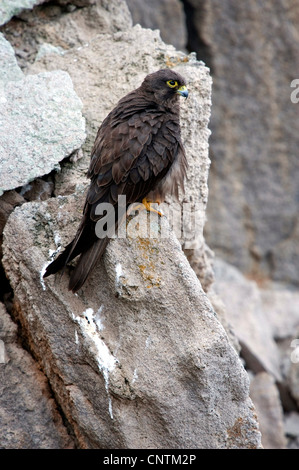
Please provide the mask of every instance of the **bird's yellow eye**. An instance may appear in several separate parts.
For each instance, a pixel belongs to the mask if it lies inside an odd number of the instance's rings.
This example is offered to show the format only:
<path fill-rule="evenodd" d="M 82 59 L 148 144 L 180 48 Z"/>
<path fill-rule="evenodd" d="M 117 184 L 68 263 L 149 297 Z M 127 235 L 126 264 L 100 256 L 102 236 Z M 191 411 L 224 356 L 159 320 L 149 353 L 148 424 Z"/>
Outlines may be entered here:
<path fill-rule="evenodd" d="M 170 88 L 174 88 L 174 87 L 178 86 L 178 82 L 174 80 L 170 80 L 166 82 L 167 84 Z"/>

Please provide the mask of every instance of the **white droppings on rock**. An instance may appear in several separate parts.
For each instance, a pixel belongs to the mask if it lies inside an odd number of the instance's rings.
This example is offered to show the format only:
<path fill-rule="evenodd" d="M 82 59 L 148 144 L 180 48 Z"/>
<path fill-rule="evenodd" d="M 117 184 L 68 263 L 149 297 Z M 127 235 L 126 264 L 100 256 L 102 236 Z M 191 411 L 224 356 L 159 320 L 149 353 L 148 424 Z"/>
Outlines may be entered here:
<path fill-rule="evenodd" d="M 101 331 L 104 329 L 104 325 L 100 316 L 103 310 L 104 306 L 105 305 L 101 305 L 97 312 L 96 312 L 95 316 L 95 320 L 98 330 Z"/>
<path fill-rule="evenodd" d="M 122 269 L 122 267 L 120 263 L 117 263 L 115 268 L 116 276 L 116 285 L 118 286 L 120 282 L 120 278 L 123 274 Z"/>
<path fill-rule="evenodd" d="M 111 397 L 107 398 L 109 399 L 109 413 L 112 420 L 113 420 L 113 415 L 112 406 L 112 402 Z"/>
<path fill-rule="evenodd" d="M 59 234 L 59 233 L 56 232 L 54 235 L 54 241 L 56 246 L 59 247 L 61 244 L 61 238 Z"/>
<path fill-rule="evenodd" d="M 122 288 L 122 284 L 120 280 L 120 279 L 123 275 L 123 272 L 121 263 L 117 263 L 115 267 L 115 275 L 116 273 L 115 280 L 115 289 L 118 294 L 121 295 Z"/>
<path fill-rule="evenodd" d="M 150 336 L 148 336 L 148 338 L 146 340 L 145 345 L 145 349 L 149 348 L 152 342 L 152 340 Z"/>
<path fill-rule="evenodd" d="M 45 273 L 48 266 L 61 249 L 61 238 L 58 232 L 54 232 L 54 241 L 56 246 L 56 250 L 49 249 L 48 251 L 50 260 L 47 261 L 43 266 L 40 272 L 40 282 L 44 291 L 46 290 L 46 286 L 43 277 Z M 46 218 L 50 220 L 50 214 L 46 213 Z"/>
<path fill-rule="evenodd" d="M 41 270 L 40 271 L 40 282 L 43 290 L 45 291 L 46 289 L 46 287 L 43 277 L 46 271 L 47 267 L 49 264 L 49 262 L 46 262 L 43 266 Z"/>
<path fill-rule="evenodd" d="M 75 342 L 78 346 L 79 342 L 78 333 L 76 329 L 75 331 Z"/>
<path fill-rule="evenodd" d="M 132 381 L 133 384 L 138 378 L 137 368 L 135 368 L 134 371 Z"/>
<path fill-rule="evenodd" d="M 79 324 L 83 337 L 91 341 L 96 350 L 96 356 L 98 367 L 104 378 L 105 383 L 105 387 L 109 400 L 109 413 L 112 420 L 113 418 L 111 398 L 109 396 L 109 373 L 114 369 L 117 362 L 115 358 L 111 353 L 106 345 L 99 335 L 99 330 L 98 323 L 96 317 L 92 308 L 87 308 L 82 314 L 82 316 L 73 316 L 74 320 Z M 97 313 L 99 312 L 100 308 Z"/>

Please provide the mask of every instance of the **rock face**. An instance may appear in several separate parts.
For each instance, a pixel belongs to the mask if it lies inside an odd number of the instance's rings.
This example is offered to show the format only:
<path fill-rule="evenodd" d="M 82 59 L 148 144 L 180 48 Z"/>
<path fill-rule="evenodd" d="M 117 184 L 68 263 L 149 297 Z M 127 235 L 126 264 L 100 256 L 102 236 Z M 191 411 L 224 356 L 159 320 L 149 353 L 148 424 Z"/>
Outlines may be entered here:
<path fill-rule="evenodd" d="M 298 449 L 298 418 L 298 330 L 299 314 L 298 291 L 299 268 L 298 195 L 298 133 L 294 124 L 298 119 L 298 105 L 291 96 L 298 97 L 298 90 L 293 89 L 292 82 L 299 77 L 298 36 L 296 26 L 298 22 L 298 1 L 278 1 L 274 4 L 262 5 L 253 0 L 245 3 L 232 0 L 183 0 L 188 38 L 186 46 L 210 67 L 213 80 L 213 102 L 211 122 L 210 155 L 212 163 L 209 178 L 209 197 L 205 235 L 208 245 L 215 251 L 216 286 L 211 285 L 210 271 L 205 268 L 207 283 L 205 288 L 236 349 L 240 350 L 247 367 L 256 374 L 256 383 L 264 393 L 262 406 L 257 392 L 254 397 L 259 412 L 263 408 L 261 427 L 265 446 L 283 446 L 285 441 L 281 437 L 282 421 L 275 387 L 279 386 L 280 398 L 285 413 L 292 413 L 292 430 L 286 425 L 287 446 Z M 151 21 L 161 24 L 161 35 L 170 32 L 165 18 L 155 18 L 153 8 Z M 135 15 L 145 22 L 138 0 L 134 0 Z M 212 252 L 208 250 L 202 264 L 207 265 Z M 160 13 L 169 0 L 160 0 Z M 280 430 L 275 443 L 272 428 Z M 260 379 L 266 371 L 269 381 Z M 213 296 L 214 291 L 219 293 L 217 300 Z"/>
<path fill-rule="evenodd" d="M 250 395 L 256 407 L 259 422 L 262 435 L 262 444 L 264 448 L 298 448 L 299 427 L 295 428 L 298 421 L 299 373 L 298 375 L 299 349 L 298 331 L 299 325 L 299 314 L 298 292 L 278 283 L 269 283 L 265 288 L 259 288 L 255 282 L 246 278 L 239 270 L 223 261 L 216 259 L 214 263 L 215 282 L 213 288 L 224 304 L 224 308 L 226 324 L 221 320 L 228 332 L 232 329 L 240 345 L 240 353 L 252 378 Z M 290 413 L 292 413 L 292 433 L 290 434 L 288 427 Z M 286 421 L 285 430 L 282 412 L 284 412 Z"/>
<path fill-rule="evenodd" d="M 0 128 L 0 158 L 1 164 L 0 187 L 0 196 L 5 191 L 27 184 L 35 178 L 51 172 L 58 164 L 62 160 L 80 147 L 85 139 L 85 122 L 81 112 L 82 104 L 75 92 L 70 77 L 64 71 L 55 71 L 21 77 L 22 73 L 16 64 L 12 48 L 1 35 L 0 46 L 4 51 L 6 60 L 1 63 Z M 14 126 L 17 121 L 18 127 Z"/>
<path fill-rule="evenodd" d="M 205 225 L 207 198 L 209 120 L 211 103 L 211 80 L 208 69 L 191 54 L 180 53 L 160 40 L 159 33 L 133 26 L 128 7 L 123 0 L 60 0 L 54 3 L 35 0 L 1 1 L 0 22 L 11 20 L 0 29 L 0 105 L 3 118 L 0 128 L 1 172 L 5 192 L 0 198 L 0 241 L 8 216 L 12 213 L 5 231 L 5 267 L 11 286 L 0 265 L 0 297 L 18 324 L 18 330 L 0 302 L 0 403 L 1 413 L 0 446 L 7 448 L 125 447 L 163 447 L 256 448 L 261 444 L 250 396 L 255 406 L 265 448 L 299 448 L 299 390 L 298 291 L 282 282 L 298 283 L 298 212 L 296 151 L 299 142 L 293 130 L 298 105 L 290 101 L 292 79 L 299 77 L 296 28 L 297 12 L 293 5 L 278 1 L 269 11 L 252 0 L 244 4 L 229 0 L 183 1 L 186 20 L 179 0 L 153 2 L 127 1 L 134 20 L 146 27 L 161 28 L 161 37 L 183 49 L 191 47 L 212 68 L 213 96 L 211 151 L 212 167 L 209 184 L 208 225 Z M 145 214 L 128 221 L 129 238 L 113 241 L 89 283 L 76 297 L 66 291 L 68 269 L 62 279 L 41 280 L 43 269 L 53 255 L 73 236 L 82 210 L 90 152 L 98 126 L 120 97 L 138 85 L 146 74 L 164 66 L 175 68 L 187 78 L 190 96 L 182 105 L 182 133 L 190 165 L 185 197 L 180 193 L 180 204 L 169 199 L 162 209 L 168 219 L 149 221 L 152 239 L 145 232 Z M 69 129 L 77 129 L 66 138 L 54 115 L 60 114 L 70 119 L 73 104 L 77 114 Z M 84 141 L 83 113 L 88 135 L 79 152 L 60 163 Z M 197 217 L 186 220 L 182 229 L 182 208 Z M 251 379 L 249 392 L 248 379 L 235 352 L 241 356 Z M 204 227 L 208 242 L 217 252 L 216 261 L 203 236 Z M 219 255 L 237 266 L 243 273 L 219 259 Z M 60 164 L 61 172 L 46 175 Z M 22 143 L 14 146 L 21 134 Z M 190 268 L 180 244 L 194 271 Z"/>
<path fill-rule="evenodd" d="M 182 0 L 186 18 L 188 50 L 196 51 L 198 59 L 203 61 L 210 67 L 213 78 L 213 109 L 211 120 L 210 154 L 212 162 L 209 178 L 209 203 L 207 211 L 208 219 L 205 229 L 208 244 L 218 256 L 237 267 L 244 273 L 259 280 L 269 279 L 298 285 L 299 274 L 298 187 L 299 172 L 297 159 L 298 137 L 294 124 L 298 117 L 298 103 L 292 101 L 291 96 L 295 91 L 291 84 L 299 75 L 298 37 L 296 26 L 298 22 L 298 1 L 278 1 L 266 7 L 252 0 L 245 3 L 234 0 Z M 156 9 L 151 10 L 151 21 L 160 24 L 162 37 L 170 32 L 166 17 L 155 16 Z M 148 18 L 142 17 L 142 8 L 137 0 L 130 0 L 135 6 L 134 16 L 144 25 Z M 167 8 L 168 0 L 160 0 L 160 12 Z"/>
<path fill-rule="evenodd" d="M 227 318 L 234 330 L 241 345 L 246 363 L 249 368 L 256 373 L 264 370 L 269 372 L 277 381 L 281 381 L 280 366 L 280 361 L 278 349 L 273 337 L 271 323 L 265 315 L 262 301 L 259 289 L 254 282 L 248 280 L 234 267 L 220 260 L 215 260 L 214 266 L 215 272 L 215 287 L 216 291 L 226 306 Z"/>
<path fill-rule="evenodd" d="M 0 11 L 0 25 L 4 24 L 8 21 L 15 15 L 23 11 L 23 9 L 29 9 L 41 3 L 45 0 L 4 0 L 1 2 Z"/>
<path fill-rule="evenodd" d="M 60 69 L 66 70 L 72 78 L 75 89 L 83 102 L 88 134 L 83 150 L 86 157 L 78 162 L 76 178 L 74 173 L 76 169 L 72 168 L 71 180 L 81 184 L 86 184 L 85 175 L 82 171 L 82 164 L 88 167 L 91 148 L 99 125 L 106 115 L 123 95 L 140 85 L 145 75 L 160 68 L 171 67 L 186 77 L 190 91 L 190 96 L 187 101 L 181 103 L 182 138 L 188 154 L 189 168 L 185 194 L 180 194 L 180 204 L 168 198 L 162 210 L 168 214 L 176 233 L 185 249 L 189 251 L 190 261 L 197 271 L 203 284 L 208 285 L 211 281 L 210 264 L 203 258 L 207 258 L 203 233 L 208 193 L 207 181 L 210 162 L 208 155 L 208 140 L 210 133 L 208 126 L 211 102 L 210 96 L 211 82 L 208 70 L 202 63 L 196 61 L 193 55 L 188 56 L 163 43 L 157 31 L 145 30 L 137 25 L 129 30 L 112 34 L 103 34 L 84 47 L 71 50 L 62 56 L 55 54 L 44 56 L 30 68 L 30 72 L 50 71 Z M 194 215 L 183 219 L 181 208 L 185 204 L 185 215 L 188 211 Z M 60 195 L 68 191 L 68 184 L 59 189 Z M 68 172 L 64 172 L 62 176 L 67 179 Z M 115 80 L 111 80 L 109 69 L 113 75 Z M 119 58 L 120 43 L 122 46 L 122 52 Z M 98 103 L 97 95 L 101 100 L 101 107 Z M 105 67 L 97 58 L 101 57 Z M 101 96 L 105 92 L 105 99 Z M 184 231 L 180 233 L 183 225 Z M 168 205 L 173 202 L 173 207 Z"/>
<path fill-rule="evenodd" d="M 211 282 L 209 255 L 203 236 L 207 198 L 209 120 L 211 101 L 211 81 L 208 69 L 192 55 L 188 56 L 163 43 L 158 33 L 136 26 L 131 29 L 129 21 L 120 32 L 110 29 L 95 35 L 94 22 L 74 44 L 45 40 L 54 47 L 44 47 L 33 65 L 26 65 L 27 78 L 59 73 L 68 74 L 82 102 L 88 135 L 82 150 L 82 159 L 68 162 L 53 180 L 55 197 L 42 201 L 24 203 L 13 210 L 4 229 L 3 264 L 14 294 L 12 311 L 30 351 L 48 380 L 67 427 L 75 437 L 75 446 L 86 448 L 260 448 L 260 435 L 253 406 L 249 396 L 249 380 L 241 362 L 200 283 L 182 250 L 182 245 L 206 286 Z M 173 218 L 146 221 L 146 212 L 127 221 L 128 237 L 112 240 L 102 260 L 83 289 L 76 296 L 67 291 L 68 269 L 63 276 L 43 281 L 42 275 L 51 258 L 74 234 L 81 214 L 87 182 L 85 175 L 96 130 L 105 116 L 122 96 L 140 84 L 146 74 L 163 67 L 173 67 L 187 78 L 191 99 L 181 105 L 182 134 L 190 165 L 185 197 L 180 193 L 180 203 L 196 215 L 196 226 L 186 222 L 184 236 L 175 237 L 178 218 L 174 217 L 173 231 L 169 226 Z M 117 0 L 108 3 L 103 0 L 87 8 L 64 15 L 63 20 L 72 31 L 80 31 L 80 21 L 90 16 L 95 7 L 99 15 L 105 10 L 110 25 L 122 24 L 117 17 L 117 6 L 125 4 Z M 57 39 L 62 17 L 44 28 Z M 29 197 L 30 188 L 26 185 L 19 194 Z M 176 207 L 172 200 L 164 208 Z M 16 198 L 11 206 L 23 203 Z M 92 39 L 87 44 L 81 37 Z M 59 46 L 67 50 L 62 54 Z M 151 236 L 145 231 L 149 226 Z"/>
<path fill-rule="evenodd" d="M 178 49 L 182 51 L 186 49 L 187 39 L 187 35 L 183 5 L 179 0 L 167 0 L 169 1 L 153 0 L 147 4 L 141 0 L 126 0 L 128 6 L 131 13 L 134 24 L 140 24 L 145 28 L 156 29 L 160 30 L 162 39 L 165 43 L 174 45 Z"/>
<path fill-rule="evenodd" d="M 209 0 L 199 3 L 195 0 L 188 0 L 197 12 L 201 40 L 208 51 L 213 78 L 213 111 L 211 121 L 211 170 L 209 180 L 210 189 L 206 235 L 208 243 L 215 253 L 244 272 L 258 279 L 270 278 L 276 281 L 293 283 L 298 286 L 299 273 L 298 192 L 299 169 L 298 160 L 298 134 L 294 124 L 298 118 L 298 104 L 291 102 L 291 81 L 299 76 L 299 59 L 298 52 L 299 42 L 296 25 L 298 21 L 298 2 L 278 1 L 266 7 L 252 0 L 245 3 L 232 0 Z"/>
<path fill-rule="evenodd" d="M 128 8 L 124 0 L 75 0 L 71 2 L 62 0 L 58 2 L 46 2 L 32 10 L 23 10 L 18 18 L 14 18 L 2 28 L 5 36 L 14 47 L 20 65 L 24 71 L 36 58 L 39 54 L 40 48 L 55 49 L 61 53 L 71 48 L 80 47 L 87 44 L 99 34 L 117 32 L 131 27 L 132 21 Z M 20 3 L 24 0 L 15 0 Z"/>
<path fill-rule="evenodd" d="M 30 346 L 46 374 L 57 399 L 82 448 L 254 448 L 259 446 L 259 435 L 251 402 L 248 396 L 248 377 L 240 362 L 184 254 L 179 243 L 169 229 L 165 218 L 151 221 L 150 228 L 153 238 L 146 237 L 147 224 L 145 212 L 128 222 L 128 238 L 112 240 L 102 261 L 92 275 L 88 283 L 76 297 L 67 291 L 67 275 L 44 282 L 41 278 L 44 266 L 49 260 L 48 245 L 54 248 L 52 240 L 60 240 L 65 244 L 70 226 L 75 226 L 74 214 L 78 214 L 82 201 L 76 195 L 51 199 L 45 202 L 25 204 L 13 212 L 5 228 L 5 248 L 4 265 L 13 287 L 18 318 L 28 338 Z M 160 230 L 168 236 L 157 241 Z"/>
<path fill-rule="evenodd" d="M 286 446 L 286 440 L 283 421 L 283 412 L 279 395 L 277 388 L 275 385 L 273 377 L 265 372 L 261 372 L 256 375 L 251 382 L 251 396 L 254 401 L 262 435 L 262 444 L 264 449 L 284 449 Z"/>
<path fill-rule="evenodd" d="M 64 426 L 51 394 L 47 381 L 30 354 L 17 344 L 17 327 L 6 312 L 3 304 L 0 302 L 0 406 L 1 410 L 0 447 L 7 449 L 31 449 L 46 448 L 50 449 L 61 448 L 72 448 L 74 445 Z"/>

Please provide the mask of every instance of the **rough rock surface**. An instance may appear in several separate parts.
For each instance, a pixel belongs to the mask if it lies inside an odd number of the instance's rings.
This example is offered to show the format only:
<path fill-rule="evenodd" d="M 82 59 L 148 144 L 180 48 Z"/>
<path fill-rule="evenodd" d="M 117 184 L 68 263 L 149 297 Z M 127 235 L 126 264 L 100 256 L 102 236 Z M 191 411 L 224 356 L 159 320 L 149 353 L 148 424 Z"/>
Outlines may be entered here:
<path fill-rule="evenodd" d="M 90 150 L 100 123 L 120 98 L 140 84 L 146 74 L 168 66 L 173 68 L 185 76 L 190 92 L 189 99 L 181 103 L 182 137 L 188 155 L 189 169 L 185 195 L 180 194 L 180 203 L 185 205 L 185 214 L 192 213 L 196 215 L 183 220 L 181 206 L 168 198 L 167 202 L 174 203 L 171 207 L 166 203 L 162 209 L 168 215 L 179 239 L 188 252 L 191 264 L 197 270 L 204 287 L 210 283 L 212 278 L 211 269 L 208 253 L 203 236 L 203 232 L 208 194 L 207 180 L 210 162 L 208 155 L 208 140 L 210 133 L 208 126 L 211 102 L 211 81 L 208 70 L 201 62 L 197 62 L 193 55 L 188 56 L 163 43 L 157 31 L 145 30 L 137 25 L 131 29 L 123 32 L 100 35 L 85 46 L 69 51 L 62 56 L 54 54 L 44 56 L 30 68 L 30 72 L 50 71 L 58 68 L 67 71 L 73 80 L 75 90 L 83 102 L 88 134 L 83 150 L 86 158 L 80 160 L 77 167 L 77 175 L 74 179 L 75 167 L 71 168 L 71 181 L 77 181 L 78 187 L 87 183 L 84 172 L 90 159 Z M 69 190 L 67 171 L 59 175 L 60 185 L 58 193 L 63 194 Z M 67 184 L 63 190 L 63 179 Z M 180 233 L 183 225 L 184 232 Z M 111 81 L 111 74 L 115 77 Z M 121 43 L 121 55 L 119 52 Z M 101 57 L 102 62 L 97 59 Z"/>
<path fill-rule="evenodd" d="M 81 112 L 82 103 L 74 91 L 72 82 L 68 74 L 62 71 L 48 72 L 21 77 L 22 73 L 9 52 L 13 52 L 9 44 L 1 35 L 0 48 L 4 50 L 6 60 L 1 61 L 1 70 L 0 95 L 0 161 L 1 165 L 0 184 L 0 196 L 5 191 L 27 184 L 35 178 L 51 172 L 62 160 L 80 147 L 85 140 L 85 122 Z M 16 72 L 16 77 L 10 77 Z"/>
<path fill-rule="evenodd" d="M 11 449 L 39 449 L 72 448 L 74 444 L 62 422 L 60 414 L 57 410 L 45 377 L 30 354 L 17 344 L 17 327 L 6 312 L 3 304 L 0 303 L 0 424 L 0 448 Z"/>
<path fill-rule="evenodd" d="M 18 60 L 21 67 L 25 72 L 29 64 L 34 62 L 39 51 L 45 42 L 51 45 L 52 49 L 56 48 L 61 53 L 66 50 L 88 44 L 94 37 L 101 33 L 114 32 L 130 28 L 132 24 L 132 20 L 127 6 L 124 0 L 77 0 L 65 5 L 66 1 L 60 0 L 60 4 L 51 2 L 42 4 L 31 11 L 24 10 L 17 18 L 15 17 L 1 29 L 15 49 Z"/>
<path fill-rule="evenodd" d="M 45 265 L 49 260 L 49 248 L 56 249 L 68 239 L 70 226 L 76 227 L 82 199 L 76 195 L 51 199 L 45 202 L 24 204 L 12 213 L 5 228 L 4 265 L 14 290 L 16 313 L 29 341 L 30 346 L 46 374 L 57 399 L 82 448 L 259 448 L 259 434 L 252 404 L 248 396 L 248 377 L 187 260 L 164 217 L 160 220 L 161 228 L 156 220 L 151 220 L 150 227 L 153 238 L 146 237 L 147 224 L 145 211 L 128 223 L 128 238 L 112 240 L 102 261 L 97 267 L 86 286 L 76 296 L 67 291 L 67 274 L 43 282 L 41 278 Z M 158 240 L 160 230 L 169 237 Z"/>
<path fill-rule="evenodd" d="M 214 265 L 215 273 L 215 290 L 226 306 L 227 320 L 231 324 L 242 347 L 242 354 L 248 367 L 256 373 L 264 370 L 270 372 L 279 382 L 281 379 L 279 353 L 272 334 L 272 329 L 268 320 L 264 313 L 260 293 L 255 283 L 246 279 L 236 268 L 216 258 Z"/>
<path fill-rule="evenodd" d="M 131 13 L 134 24 L 140 24 L 145 28 L 156 29 L 160 30 L 162 39 L 165 43 L 174 45 L 177 49 L 182 51 L 186 50 L 187 38 L 187 34 L 183 4 L 178 0 L 169 0 L 165 1 L 157 0 L 151 0 L 151 2 L 145 2 L 142 0 L 126 0 L 128 6 Z"/>
<path fill-rule="evenodd" d="M 14 294 L 13 314 L 19 323 L 30 350 L 46 376 L 69 429 L 74 433 L 77 447 L 131 448 L 138 447 L 150 448 L 157 447 L 255 448 L 260 446 L 260 435 L 249 391 L 248 377 L 196 276 L 181 248 L 182 243 L 193 263 L 192 254 L 197 253 L 196 264 L 201 278 L 208 285 L 211 281 L 210 255 L 203 238 L 207 198 L 208 150 L 211 81 L 208 69 L 191 55 L 176 52 L 172 46 L 165 46 L 158 33 L 122 23 L 123 31 L 115 33 L 120 22 L 115 14 L 120 1 L 107 2 L 103 0 L 87 8 L 52 18 L 44 27 L 44 42 L 55 47 L 43 47 L 33 66 L 26 65 L 28 76 L 51 73 L 58 69 L 68 73 L 81 100 L 88 134 L 80 160 L 67 163 L 53 181 L 55 197 L 43 202 L 25 203 L 11 214 L 5 228 L 4 263 Z M 195 229 L 187 223 L 184 235 L 179 242 L 163 216 L 160 227 L 155 219 L 150 222 L 151 233 L 168 233 L 168 238 L 159 240 L 136 234 L 137 227 L 145 229 L 145 212 L 128 223 L 130 238 L 113 240 L 90 280 L 76 296 L 66 290 L 68 273 L 43 281 L 42 274 L 52 255 L 73 236 L 80 218 L 87 181 L 85 175 L 96 130 L 107 113 L 123 95 L 139 84 L 146 74 L 164 66 L 175 68 L 185 76 L 188 82 L 190 97 L 182 106 L 182 132 L 190 164 L 185 199 L 181 194 L 179 202 L 187 204 L 198 203 L 194 209 L 197 215 L 196 236 L 192 238 Z M 94 23 L 88 28 L 91 12 L 97 12 L 100 19 L 103 10 L 111 14 L 106 28 L 96 30 Z M 25 31 L 25 41 L 30 39 L 29 32 L 14 19 L 18 31 Z M 30 14 L 22 14 L 23 23 L 30 22 Z M 37 42 L 42 45 L 40 30 L 37 26 Z M 19 193 L 29 197 L 30 187 Z M 63 21 L 65 36 L 59 41 Z M 74 32 L 69 42 L 65 41 L 69 31 Z M 9 37 L 9 27 L 4 29 Z"/>
<path fill-rule="evenodd" d="M 275 385 L 273 376 L 272 376 L 265 372 L 260 372 L 252 380 L 250 386 L 250 393 L 251 397 L 254 402 L 262 435 L 262 444 L 264 449 L 282 449 L 286 447 L 286 439 L 284 433 L 283 412 L 279 395 L 277 388 Z"/>
<path fill-rule="evenodd" d="M 15 15 L 16 15 L 24 10 L 22 9 L 29 9 L 39 4 L 44 2 L 46 0 L 3 0 L 1 1 L 0 10 L 0 25 L 4 24 L 8 21 Z"/>
<path fill-rule="evenodd" d="M 4 88 L 7 82 L 18 80 L 22 80 L 24 78 L 24 74 L 22 72 L 17 63 L 14 50 L 10 43 L 4 38 L 3 34 L 0 33 L 0 46 L 1 56 L 0 73 L 1 93 L 4 93 Z M 1 102 L 5 102 L 5 98 L 3 95 L 1 98 Z"/>
<path fill-rule="evenodd" d="M 280 284 L 272 282 L 261 288 L 253 281 L 245 278 L 243 274 L 234 267 L 217 258 L 214 264 L 215 276 L 215 282 L 213 288 L 223 302 L 224 306 L 224 320 L 220 317 L 228 333 L 232 330 L 234 335 L 230 334 L 231 342 L 236 347 L 235 336 L 241 347 L 240 353 L 251 376 L 255 374 L 251 382 L 251 391 L 250 395 L 256 407 L 262 434 L 262 443 L 265 448 L 298 448 L 299 427 L 296 427 L 299 405 L 299 376 L 298 372 L 299 356 L 299 307 L 297 291 Z M 292 412 L 292 435 L 285 427 L 285 436 L 282 435 L 282 409 L 286 414 L 286 419 Z M 222 308 L 217 305 L 217 313 Z M 273 433 L 274 428 L 278 433 Z"/>
<path fill-rule="evenodd" d="M 299 76 L 299 39 L 297 29 L 299 18 L 298 1 L 284 0 L 262 4 L 253 0 L 242 2 L 231 0 L 207 0 L 203 2 L 187 0 L 194 8 L 194 18 L 197 22 L 198 35 L 208 54 L 213 77 L 213 111 L 211 121 L 212 136 L 210 143 L 212 165 L 209 180 L 209 203 L 207 213 L 206 237 L 209 245 L 219 256 L 257 279 L 271 279 L 298 285 L 299 275 L 299 215 L 298 182 L 299 176 L 298 153 L 299 138 L 295 123 L 298 119 L 298 104 L 291 102 L 291 81 Z"/>
<path fill-rule="evenodd" d="M 287 288 L 287 286 L 276 283 L 271 283 L 266 287 L 262 288 L 259 290 L 261 298 L 264 314 L 267 318 L 268 322 L 271 326 L 272 334 L 275 339 L 282 340 L 289 337 L 293 337 L 294 333 L 299 327 L 299 294 L 298 290 Z"/>

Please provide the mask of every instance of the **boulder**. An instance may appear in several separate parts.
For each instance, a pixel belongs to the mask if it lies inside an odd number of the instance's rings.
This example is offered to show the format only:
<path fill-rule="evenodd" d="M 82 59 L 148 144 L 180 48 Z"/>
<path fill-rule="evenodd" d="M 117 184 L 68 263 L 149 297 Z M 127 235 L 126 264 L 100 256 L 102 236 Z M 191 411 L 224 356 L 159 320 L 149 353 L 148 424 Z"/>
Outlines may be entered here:
<path fill-rule="evenodd" d="M 165 217 L 147 220 L 146 211 L 127 222 L 127 237 L 112 239 L 103 258 L 84 287 L 75 295 L 67 291 L 68 273 L 45 280 L 41 278 L 52 253 L 65 244 L 78 223 L 83 194 L 77 194 L 24 204 L 11 214 L 4 231 L 4 265 L 14 291 L 14 310 L 25 334 L 30 348 L 47 376 L 56 399 L 76 437 L 80 448 L 256 448 L 260 446 L 260 437 L 252 403 L 249 397 L 248 377 L 196 276 L 189 264 Z"/>
<path fill-rule="evenodd" d="M 0 186 L 0 196 L 5 191 L 25 185 L 38 177 L 49 173 L 55 168 L 59 168 L 59 162 L 71 154 L 81 146 L 85 138 L 85 122 L 81 112 L 82 104 L 74 90 L 72 82 L 68 74 L 62 71 L 56 71 L 24 76 L 15 61 L 12 48 L 1 34 L 0 48 L 4 50 L 4 59 L 0 68 L 5 71 L 0 72 L 1 80 L 0 85 L 0 155 L 1 163 Z M 16 71 L 16 76 L 11 81 L 11 76 Z"/>
<path fill-rule="evenodd" d="M 275 384 L 274 377 L 265 372 L 260 372 L 253 377 L 250 384 L 250 394 L 255 406 L 262 436 L 262 444 L 264 449 L 284 449 L 286 446 L 286 440 L 284 428 L 283 411 L 278 390 Z"/>
<path fill-rule="evenodd" d="M 296 289 L 274 282 L 272 282 L 259 290 L 261 298 L 263 311 L 272 330 L 272 336 L 277 340 L 282 340 L 286 338 L 292 338 L 294 333 L 299 327 L 299 293 Z"/>
<path fill-rule="evenodd" d="M 24 71 L 33 63 L 37 55 L 41 55 L 50 50 L 62 53 L 71 48 L 81 46 L 90 42 L 99 34 L 128 29 L 132 26 L 132 20 L 125 0 L 72 0 L 72 2 L 61 0 L 58 2 L 45 2 L 31 10 L 24 10 L 1 28 L 6 38 L 13 45 L 20 65 Z M 14 0 L 21 2 L 25 0 Z"/>
<path fill-rule="evenodd" d="M 38 5 L 44 2 L 46 0 L 2 0 L 0 7 L 0 26 L 4 24 L 10 20 L 13 16 L 18 14 L 24 10 L 25 9 L 30 9 L 34 7 L 36 5 Z"/>
<path fill-rule="evenodd" d="M 242 356 L 245 360 L 247 367 L 256 373 L 266 371 L 274 377 L 277 381 L 281 381 L 280 362 L 280 358 L 278 349 L 273 337 L 271 324 L 264 312 L 260 292 L 255 282 L 246 279 L 238 269 L 221 260 L 216 258 L 214 262 L 215 280 L 214 289 L 225 305 L 227 318 L 228 323 L 231 325 L 240 343 Z"/>
<path fill-rule="evenodd" d="M 18 344 L 17 331 L 17 325 L 12 322 L 11 318 L 6 311 L 4 305 L 0 302 L 0 415 L 1 419 L 0 434 L 0 449 L 41 449 L 74 448 L 74 441 L 68 434 L 52 396 L 49 388 L 47 379 L 41 371 L 29 352 L 25 350 Z"/>
<path fill-rule="evenodd" d="M 299 218 L 298 181 L 299 176 L 298 153 L 299 138 L 295 123 L 298 118 L 298 104 L 291 101 L 292 81 L 299 77 L 299 39 L 295 25 L 299 22 L 298 1 L 294 9 L 292 1 L 279 0 L 266 6 L 253 0 L 242 2 L 230 0 L 206 0 L 203 5 L 196 0 L 187 0 L 193 8 L 192 22 L 195 27 L 192 31 L 197 36 L 199 44 L 204 47 L 205 54 L 201 55 L 202 48 L 197 51 L 199 59 L 206 57 L 213 74 L 213 111 L 211 121 L 212 136 L 210 141 L 211 169 L 209 180 L 210 195 L 207 212 L 208 220 L 205 231 L 207 242 L 217 255 L 257 280 L 271 279 L 276 281 L 292 283 L 298 286 L 299 272 Z"/>
<path fill-rule="evenodd" d="M 182 137 L 188 158 L 189 166 L 185 194 L 180 192 L 179 203 L 169 197 L 162 209 L 168 217 L 189 258 L 190 262 L 199 275 L 205 287 L 211 283 L 213 278 L 209 252 L 204 240 L 203 233 L 208 193 L 207 181 L 210 162 L 208 155 L 208 141 L 210 132 L 208 128 L 211 104 L 211 80 L 208 69 L 192 55 L 176 51 L 173 46 L 164 44 L 157 31 L 145 30 L 138 25 L 128 30 L 111 34 L 101 34 L 89 44 L 69 51 L 63 55 L 52 54 L 44 56 L 30 67 L 30 73 L 40 73 L 60 69 L 67 71 L 72 79 L 75 89 L 83 103 L 83 112 L 86 119 L 87 138 L 83 147 L 84 157 L 74 166 L 68 167 L 57 176 L 57 185 L 56 194 L 67 194 L 71 183 L 76 182 L 76 186 L 81 188 L 87 184 L 85 174 L 90 158 L 90 152 L 98 128 L 104 118 L 122 96 L 140 85 L 146 74 L 153 72 L 161 68 L 172 67 L 186 78 L 190 94 L 187 100 L 181 100 L 181 113 Z M 182 210 L 183 204 L 185 216 L 183 221 Z"/>
<path fill-rule="evenodd" d="M 183 5 L 179 0 L 151 0 L 151 2 L 146 3 L 141 0 L 125 0 L 129 8 L 134 24 L 140 24 L 143 28 L 158 29 L 160 32 L 162 38 L 165 43 L 174 45 L 178 50 L 185 51 L 187 42 L 187 34 L 185 17 Z"/>

